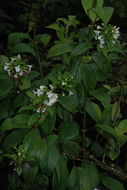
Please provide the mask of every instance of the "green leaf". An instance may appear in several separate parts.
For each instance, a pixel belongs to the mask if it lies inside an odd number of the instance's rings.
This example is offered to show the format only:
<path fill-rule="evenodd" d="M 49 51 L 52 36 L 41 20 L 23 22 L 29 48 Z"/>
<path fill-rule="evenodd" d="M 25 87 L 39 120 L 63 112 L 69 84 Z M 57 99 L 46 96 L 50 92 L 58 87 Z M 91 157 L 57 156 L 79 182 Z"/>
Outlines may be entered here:
<path fill-rule="evenodd" d="M 27 114 L 21 114 L 17 115 L 13 118 L 9 118 L 3 121 L 3 122 L 0 129 L 3 130 L 8 130 L 16 128 L 26 128 L 27 127 L 27 123 L 29 118 L 29 115 Z"/>
<path fill-rule="evenodd" d="M 92 9 L 99 17 L 99 19 L 100 17 L 102 21 L 106 24 L 108 23 L 111 18 L 114 11 L 114 8 L 110 7 L 102 7 L 104 8 L 100 7 L 97 7 Z"/>
<path fill-rule="evenodd" d="M 115 120 L 118 119 L 120 116 L 120 103 L 118 101 L 116 102 L 112 105 L 111 116 L 113 122 L 115 118 Z"/>
<path fill-rule="evenodd" d="M 81 0 L 82 4 L 83 7 L 86 13 L 87 14 L 88 14 L 88 10 L 92 8 L 94 6 L 95 0 Z"/>
<path fill-rule="evenodd" d="M 84 172 L 86 176 L 88 179 L 89 181 L 90 179 L 91 190 L 92 190 L 97 187 L 98 187 L 98 186 L 100 183 L 100 175 L 98 170 L 96 166 L 92 164 L 85 163 L 85 165 L 84 163 L 82 167 L 84 170 Z"/>
<path fill-rule="evenodd" d="M 77 105 L 77 99 L 75 95 L 70 95 L 72 96 L 67 97 L 69 96 L 59 96 L 59 101 L 62 106 L 69 111 L 73 113 L 77 112 L 76 111 Z"/>
<path fill-rule="evenodd" d="M 85 105 L 85 109 L 92 119 L 96 121 L 99 121 L 101 117 L 102 113 L 100 107 L 95 103 L 91 101 L 86 101 Z"/>
<path fill-rule="evenodd" d="M 124 134 L 125 133 L 127 132 L 127 119 L 124 120 L 123 120 L 119 123 L 118 127 L 115 128 L 116 134 L 118 137 L 122 137 Z"/>
<path fill-rule="evenodd" d="M 57 44 L 52 47 L 49 51 L 47 57 L 48 58 L 50 58 L 62 55 L 66 53 L 68 53 L 72 51 L 73 50 L 73 46 L 69 44 L 65 43 L 59 43 L 61 44 Z"/>
<path fill-rule="evenodd" d="M 12 80 L 8 75 L 2 74 L 0 77 L 0 99 L 2 99 L 9 95 L 9 94 L 11 91 L 13 87 L 13 81 Z"/>
<path fill-rule="evenodd" d="M 84 53 L 91 48 L 92 48 L 92 44 L 89 42 L 83 42 L 79 44 L 78 44 L 71 53 L 72 56 L 76 56 L 80 55 Z"/>
<path fill-rule="evenodd" d="M 41 43 L 39 42 L 44 43 L 42 44 L 46 47 L 51 39 L 51 35 L 47 34 L 40 34 L 36 35 L 36 37 L 37 42 Z"/>
<path fill-rule="evenodd" d="M 9 52 L 10 54 L 25 53 L 29 53 L 35 57 L 36 57 L 36 54 L 34 48 L 33 50 L 33 46 L 32 48 L 29 44 L 23 43 L 19 43 L 11 47 L 9 47 Z"/>
<path fill-rule="evenodd" d="M 75 122 L 70 122 L 72 121 L 68 122 L 70 121 L 64 121 L 66 122 L 62 122 L 59 127 L 58 133 L 59 135 L 59 139 L 64 142 L 64 141 L 69 140 L 71 140 L 75 138 L 79 133 L 79 125 Z"/>
<path fill-rule="evenodd" d="M 56 149 L 56 145 L 55 145 L 57 142 L 58 137 L 56 135 L 52 135 L 47 137 L 46 136 L 45 141 L 47 145 L 47 151 L 45 155 L 43 160 L 41 161 L 40 166 L 41 170 L 48 175 L 50 175 L 53 170 L 56 166 L 59 160 L 59 157 L 60 155 L 57 148 Z"/>
<path fill-rule="evenodd" d="M 35 124 L 38 120 L 40 116 L 38 113 L 36 113 L 32 114 L 29 118 L 28 123 L 28 127 L 34 126 L 32 125 Z"/>
<path fill-rule="evenodd" d="M 31 167 L 28 163 L 26 163 L 23 168 L 23 175 L 24 179 L 28 182 L 33 182 L 38 172 L 39 168 L 38 166 Z"/>
<path fill-rule="evenodd" d="M 102 103 L 103 106 L 105 107 L 109 105 L 111 100 L 111 96 L 108 94 L 107 95 L 107 91 L 103 90 L 105 89 L 100 88 L 99 89 L 93 90 L 89 92 L 89 93 Z"/>
<path fill-rule="evenodd" d="M 91 187 L 91 183 L 90 178 L 89 180 L 83 168 L 77 167 L 73 167 L 73 168 L 70 175 L 69 179 L 68 190 L 92 190 Z"/>
<path fill-rule="evenodd" d="M 115 131 L 112 127 L 102 124 L 97 124 L 96 126 L 103 130 L 104 131 L 110 134 L 115 137 L 116 137 L 116 135 Z"/>
<path fill-rule="evenodd" d="M 11 148 L 18 145 L 19 144 L 20 144 L 25 136 L 29 131 L 29 129 L 21 129 L 17 131 L 13 131 L 8 135 L 6 137 L 3 144 L 4 149 L 7 151 Z"/>
<path fill-rule="evenodd" d="M 104 2 L 103 0 L 96 0 L 96 7 L 102 7 Z"/>
<path fill-rule="evenodd" d="M 81 72 L 82 79 L 86 89 L 89 90 L 87 89 L 91 89 L 95 88 L 95 87 L 97 83 L 96 71 L 95 70 L 92 65 L 93 64 L 84 64 L 84 68 L 82 68 L 82 74 Z M 94 81 L 93 79 L 94 77 Z"/>
<path fill-rule="evenodd" d="M 59 163 L 57 163 L 55 171 L 53 173 L 53 190 L 66 190 L 68 184 L 69 174 L 67 165 L 65 160 L 61 155 L 58 162 Z"/>
<path fill-rule="evenodd" d="M 109 151 L 109 155 L 110 159 L 114 161 L 119 155 L 121 153 L 113 151 Z"/>
<path fill-rule="evenodd" d="M 55 112 L 52 116 L 48 116 L 44 121 L 41 126 L 42 130 L 43 130 L 44 134 L 49 135 L 51 134 L 55 126 L 56 118 L 56 114 Z"/>
<path fill-rule="evenodd" d="M 40 164 L 42 163 L 47 152 L 47 144 L 45 139 L 42 140 L 40 136 L 39 130 L 37 129 L 33 129 L 30 133 L 25 136 L 27 137 L 25 137 L 23 142 L 23 146 L 26 152 L 26 156 L 27 154 L 28 158 L 32 158 L 33 160 L 33 158 Z"/>
<path fill-rule="evenodd" d="M 64 141 L 63 147 L 64 151 L 69 158 L 74 158 L 79 156 L 79 152 L 81 151 L 81 147 L 79 146 L 80 145 L 75 142 L 71 141 L 66 141 L 65 143 Z"/>
<path fill-rule="evenodd" d="M 8 39 L 8 44 L 9 48 L 11 48 L 18 43 L 25 39 L 29 39 L 30 40 L 31 39 L 29 34 L 25 33 L 20 33 L 16 32 L 18 33 L 13 33 L 9 34 Z"/>
<path fill-rule="evenodd" d="M 110 190 L 125 190 L 125 189 L 121 182 L 116 179 L 113 178 L 108 176 L 103 175 L 102 180 L 103 185 Z"/>

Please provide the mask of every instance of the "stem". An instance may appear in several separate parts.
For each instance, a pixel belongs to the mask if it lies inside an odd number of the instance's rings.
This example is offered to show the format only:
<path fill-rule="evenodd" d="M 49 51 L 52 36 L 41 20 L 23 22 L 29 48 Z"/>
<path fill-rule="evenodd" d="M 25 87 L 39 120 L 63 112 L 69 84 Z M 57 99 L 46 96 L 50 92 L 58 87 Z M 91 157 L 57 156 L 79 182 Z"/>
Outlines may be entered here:
<path fill-rule="evenodd" d="M 90 155 L 90 154 L 85 151 L 87 150 L 83 150 L 85 154 L 85 159 L 79 158 L 74 158 L 74 160 L 75 160 L 88 163 L 93 164 L 110 173 L 112 173 L 110 174 L 118 178 L 123 181 L 127 182 L 127 175 L 126 175 L 119 170 L 109 166 L 104 163 L 103 163 L 98 160 L 92 155 Z"/>
<path fill-rule="evenodd" d="M 82 129 L 83 135 L 83 144 L 82 145 L 84 149 L 85 147 L 85 135 L 86 123 L 86 111 L 84 111 L 83 122 L 83 131 Z"/>
<path fill-rule="evenodd" d="M 36 34 L 37 28 L 38 18 L 40 7 L 40 0 L 38 0 L 37 5 L 37 10 L 36 15 L 37 15 L 35 23 L 35 27 L 33 33 L 33 42 L 35 49 L 38 61 L 40 70 L 41 76 L 43 76 L 43 72 L 42 69 L 40 56 L 37 44 L 36 39 Z"/>

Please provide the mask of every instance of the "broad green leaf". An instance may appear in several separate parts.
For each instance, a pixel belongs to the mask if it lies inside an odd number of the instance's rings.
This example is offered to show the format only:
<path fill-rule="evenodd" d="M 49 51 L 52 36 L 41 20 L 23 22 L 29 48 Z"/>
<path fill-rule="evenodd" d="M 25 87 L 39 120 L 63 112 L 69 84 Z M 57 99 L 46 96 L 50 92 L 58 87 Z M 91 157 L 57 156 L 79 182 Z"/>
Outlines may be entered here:
<path fill-rule="evenodd" d="M 43 160 L 41 160 L 40 167 L 42 171 L 48 175 L 50 175 L 53 170 L 56 166 L 59 160 L 59 156 L 60 156 L 59 152 L 56 146 L 57 141 L 58 137 L 56 135 L 53 135 L 46 137 L 45 140 L 47 147 L 47 151 L 45 155 Z"/>
<path fill-rule="evenodd" d="M 29 131 L 29 129 L 21 129 L 17 131 L 13 131 L 8 135 L 7 136 L 4 141 L 3 146 L 6 151 L 7 151 L 11 148 L 18 145 L 19 144 L 20 144 L 25 136 Z"/>
<path fill-rule="evenodd" d="M 109 105 L 111 100 L 111 96 L 108 94 L 107 95 L 107 91 L 103 90 L 105 89 L 100 88 L 99 89 L 93 90 L 89 92 L 89 93 L 102 103 L 103 106 L 105 107 Z"/>
<path fill-rule="evenodd" d="M 96 0 L 81 0 L 82 4 L 83 7 L 86 13 L 87 14 L 88 14 L 88 10 L 92 8 L 93 8 L 95 1 Z"/>
<path fill-rule="evenodd" d="M 87 176 L 83 168 L 77 167 L 73 167 L 73 168 L 70 175 L 69 179 L 68 190 L 92 190 L 91 187 L 91 182 L 90 180 Z"/>
<path fill-rule="evenodd" d="M 89 42 L 83 42 L 79 44 L 78 44 L 71 53 L 72 56 L 76 56 L 80 55 L 84 53 L 91 48 L 92 48 L 92 44 Z"/>
<path fill-rule="evenodd" d="M 23 106 L 24 106 L 28 103 L 29 99 L 27 96 L 22 93 L 21 93 L 16 96 L 15 97 L 13 104 L 13 105 L 15 109 L 20 107 Z"/>
<path fill-rule="evenodd" d="M 26 154 L 28 157 L 33 159 L 33 158 L 37 161 L 39 165 L 42 163 L 47 152 L 47 144 L 45 139 L 42 140 L 40 136 L 39 130 L 37 129 L 33 129 L 30 133 L 29 131 L 29 135 L 28 133 L 24 139 L 23 144 L 23 145 L 26 152 Z"/>
<path fill-rule="evenodd" d="M 114 128 L 111 127 L 103 124 L 97 124 L 96 126 L 103 130 L 104 131 L 112 135 L 112 136 L 116 137 L 116 134 Z"/>
<path fill-rule="evenodd" d="M 103 185 L 110 190 L 125 190 L 125 189 L 121 182 L 116 179 L 112 178 L 113 177 L 105 176 L 103 174 L 102 181 Z"/>
<path fill-rule="evenodd" d="M 79 152 L 81 151 L 81 148 L 78 143 L 71 141 L 66 141 L 65 143 L 64 141 L 63 148 L 63 149 L 67 156 L 71 158 L 74 158 L 79 156 Z"/>
<path fill-rule="evenodd" d="M 0 130 L 7 130 L 15 128 L 13 126 L 13 118 L 9 118 L 5 120 L 4 120 L 0 127 Z"/>
<path fill-rule="evenodd" d="M 118 101 L 116 102 L 112 105 L 111 116 L 113 122 L 115 120 L 113 119 L 118 119 L 120 116 L 120 103 Z"/>
<path fill-rule="evenodd" d="M 120 154 L 117 150 L 117 152 L 113 151 L 109 151 L 109 155 L 110 159 L 114 161 L 119 155 Z"/>
<path fill-rule="evenodd" d="M 88 90 L 91 89 L 95 88 L 95 87 L 97 83 L 96 70 L 94 69 L 92 64 L 84 64 L 84 68 L 82 68 L 82 74 L 81 72 L 82 79 L 86 89 Z"/>
<path fill-rule="evenodd" d="M 98 21 L 98 19 L 97 14 L 92 10 L 94 9 L 89 9 L 88 11 L 88 15 L 92 22 Z"/>
<path fill-rule="evenodd" d="M 36 124 L 39 119 L 40 115 L 37 113 L 33 113 L 35 114 L 30 115 L 28 122 L 28 127 L 30 127 L 34 125 L 35 124 L 36 126 Z"/>
<path fill-rule="evenodd" d="M 8 75 L 2 74 L 0 77 L 0 99 L 2 99 L 9 95 L 9 94 L 11 91 L 13 87 L 13 81 L 12 80 Z"/>
<path fill-rule="evenodd" d="M 25 33 L 20 33 L 16 32 L 18 33 L 13 33 L 9 34 L 8 39 L 8 47 L 11 48 L 18 43 L 25 39 L 31 40 L 29 39 L 31 39 L 29 34 Z"/>
<path fill-rule="evenodd" d="M 8 51 L 9 49 L 9 53 L 13 54 L 22 53 L 29 53 L 35 57 L 36 57 L 36 53 L 34 49 L 33 50 L 33 46 L 32 48 L 29 44 L 25 43 L 21 42 L 23 43 L 19 43 L 11 47 L 9 47 Z"/>
<path fill-rule="evenodd" d="M 44 134 L 49 135 L 51 134 L 55 126 L 56 118 L 56 113 L 54 113 L 51 117 L 51 115 L 46 118 L 42 124 L 41 127 L 44 133 Z"/>
<path fill-rule="evenodd" d="M 53 29 L 57 31 L 60 31 L 61 30 L 61 26 L 60 28 L 59 24 L 55 23 L 53 24 L 52 24 L 46 27 L 46 28 Z"/>
<path fill-rule="evenodd" d="M 9 118 L 3 121 L 3 122 L 0 128 L 2 130 L 8 130 L 18 128 L 26 128 L 27 127 L 27 123 L 29 118 L 29 115 L 27 114 L 21 114 L 17 115 L 13 118 Z"/>
<path fill-rule="evenodd" d="M 118 127 L 115 128 L 116 134 L 118 137 L 122 137 L 124 134 L 125 133 L 127 132 L 127 119 L 124 120 L 123 120 L 119 123 Z"/>
<path fill-rule="evenodd" d="M 70 121 L 64 121 L 66 122 L 62 122 L 59 127 L 58 133 L 59 135 L 59 139 L 64 142 L 64 141 L 74 139 L 79 133 L 79 125 L 75 122 L 70 122 L 72 121 L 68 122 Z"/>
<path fill-rule="evenodd" d="M 69 111 L 73 113 L 77 112 L 76 111 L 77 105 L 77 97 L 74 95 L 70 95 L 72 96 L 59 96 L 59 101 L 62 106 Z"/>
<path fill-rule="evenodd" d="M 99 121 L 101 117 L 102 113 L 100 107 L 95 103 L 91 101 L 86 101 L 85 104 L 85 109 L 91 118 L 96 121 Z"/>
<path fill-rule="evenodd" d="M 101 17 L 101 19 L 106 25 L 108 23 L 111 18 L 114 11 L 114 8 L 110 7 L 98 7 L 91 9 L 97 14 L 100 19 Z"/>
<path fill-rule="evenodd" d="M 104 2 L 103 0 L 96 0 L 96 7 L 102 7 Z"/>
<path fill-rule="evenodd" d="M 37 36 L 36 34 L 36 39 L 39 44 L 40 42 L 43 43 L 44 47 L 45 45 L 46 47 L 51 39 L 51 35 L 47 34 L 38 34 Z"/>
<path fill-rule="evenodd" d="M 23 175 L 24 179 L 28 182 L 33 182 L 38 172 L 39 168 L 38 166 L 31 167 L 28 163 L 25 163 L 24 167 L 23 168 Z"/>
<path fill-rule="evenodd" d="M 3 100 L 0 104 L 0 120 L 7 118 L 12 115 L 14 114 L 14 109 L 13 108 L 10 100 Z"/>
<path fill-rule="evenodd" d="M 49 51 L 47 57 L 48 58 L 50 58 L 62 55 L 66 53 L 68 53 L 72 51 L 73 50 L 73 46 L 71 44 L 63 43 L 59 43 L 61 44 L 57 44 L 52 47 Z"/>
<path fill-rule="evenodd" d="M 65 160 L 61 155 L 58 162 L 59 163 L 57 163 L 55 171 L 53 173 L 53 190 L 66 190 L 68 184 L 69 174 L 67 165 Z"/>
<path fill-rule="evenodd" d="M 92 190 L 97 187 L 98 187 L 98 186 L 100 183 L 100 175 L 98 170 L 96 166 L 92 164 L 89 164 L 85 163 L 85 165 L 84 163 L 82 167 L 86 176 L 90 181 L 91 190 Z"/>

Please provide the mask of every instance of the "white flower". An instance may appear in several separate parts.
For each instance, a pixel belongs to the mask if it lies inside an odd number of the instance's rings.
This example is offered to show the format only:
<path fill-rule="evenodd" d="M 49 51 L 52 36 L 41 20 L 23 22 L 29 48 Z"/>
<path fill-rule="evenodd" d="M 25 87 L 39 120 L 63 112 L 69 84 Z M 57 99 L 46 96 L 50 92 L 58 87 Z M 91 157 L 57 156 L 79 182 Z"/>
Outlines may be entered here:
<path fill-rule="evenodd" d="M 7 71 L 9 67 L 10 66 L 5 65 L 4 68 L 5 71 Z"/>
<path fill-rule="evenodd" d="M 9 77 L 11 74 L 10 70 L 7 70 Z"/>
<path fill-rule="evenodd" d="M 15 73 L 14 78 L 18 78 L 18 75 L 16 74 Z"/>
<path fill-rule="evenodd" d="M 74 94 L 74 93 L 70 91 L 68 97 Z"/>
<path fill-rule="evenodd" d="M 68 83 L 62 82 L 62 84 L 63 86 L 67 84 Z"/>
<path fill-rule="evenodd" d="M 19 74 L 21 77 L 23 74 L 22 70 Z"/>
<path fill-rule="evenodd" d="M 39 89 L 43 90 L 47 87 L 43 85 L 39 87 L 41 88 Z"/>
<path fill-rule="evenodd" d="M 98 30 L 102 28 L 98 25 L 96 28 L 97 28 Z"/>
<path fill-rule="evenodd" d="M 32 65 L 28 65 L 29 73 L 31 71 Z"/>
<path fill-rule="evenodd" d="M 53 90 L 54 89 L 53 85 L 49 85 L 50 89 Z"/>
<path fill-rule="evenodd" d="M 94 190 L 98 190 L 100 189 L 94 188 Z"/>
<path fill-rule="evenodd" d="M 39 113 L 41 112 L 41 108 L 39 107 L 36 112 Z"/>
<path fill-rule="evenodd" d="M 19 65 L 15 67 L 15 71 L 19 73 L 21 70 L 20 65 Z"/>
<path fill-rule="evenodd" d="M 17 57 L 20 59 L 21 59 L 21 57 L 19 53 Z"/>

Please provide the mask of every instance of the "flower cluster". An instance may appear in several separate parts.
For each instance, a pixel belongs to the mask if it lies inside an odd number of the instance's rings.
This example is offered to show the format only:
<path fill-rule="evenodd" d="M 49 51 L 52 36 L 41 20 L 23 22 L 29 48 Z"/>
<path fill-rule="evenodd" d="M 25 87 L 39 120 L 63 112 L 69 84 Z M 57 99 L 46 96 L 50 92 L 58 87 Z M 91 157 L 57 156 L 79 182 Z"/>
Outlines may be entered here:
<path fill-rule="evenodd" d="M 75 92 L 75 85 L 74 78 L 69 72 L 65 72 L 63 75 L 60 71 L 58 74 L 58 88 L 59 86 L 62 90 L 63 92 L 63 96 L 65 91 L 69 93 L 69 96 L 74 94 Z"/>
<path fill-rule="evenodd" d="M 5 71 L 7 71 L 9 76 L 13 76 L 16 80 L 17 79 L 22 76 L 30 72 L 32 67 L 32 65 L 27 65 L 25 60 L 24 62 L 19 54 L 18 56 L 12 57 L 10 62 L 5 63 L 4 68 Z"/>
<path fill-rule="evenodd" d="M 46 112 L 47 108 L 51 106 L 55 103 L 57 102 L 58 98 L 58 94 L 57 94 L 53 92 L 54 88 L 52 85 L 49 85 L 49 87 L 47 87 L 43 85 L 44 86 L 40 86 L 36 91 L 33 90 L 34 95 L 35 99 L 34 100 L 34 104 L 37 104 L 38 109 L 35 111 L 39 113 L 43 112 Z"/>
<path fill-rule="evenodd" d="M 104 46 L 110 43 L 114 44 L 118 42 L 118 39 L 120 35 L 119 28 L 120 27 L 113 26 L 109 24 L 110 25 L 104 25 L 103 22 L 101 26 L 98 25 L 96 28 L 96 30 L 94 30 L 95 35 L 95 39 L 99 41 L 99 46 L 100 48 L 104 48 Z"/>

